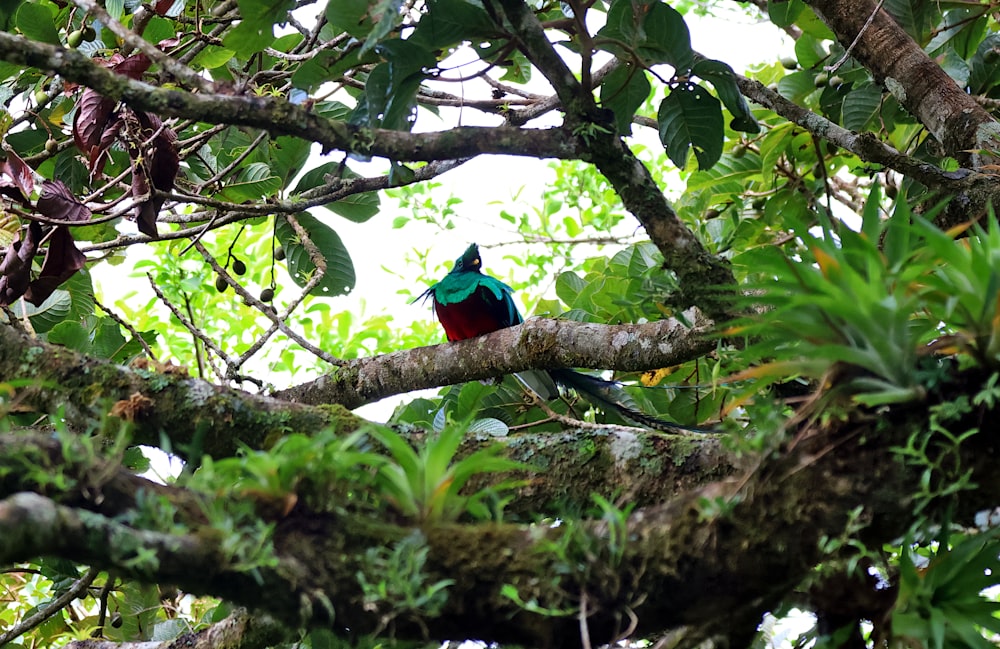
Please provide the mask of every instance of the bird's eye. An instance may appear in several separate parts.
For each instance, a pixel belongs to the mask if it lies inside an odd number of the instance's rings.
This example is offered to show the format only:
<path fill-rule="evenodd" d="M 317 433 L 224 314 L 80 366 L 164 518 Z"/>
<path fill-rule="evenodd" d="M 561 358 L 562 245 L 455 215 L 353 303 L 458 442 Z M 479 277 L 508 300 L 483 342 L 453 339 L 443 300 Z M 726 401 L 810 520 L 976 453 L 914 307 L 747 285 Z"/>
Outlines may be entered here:
<path fill-rule="evenodd" d="M 480 265 L 481 263 L 481 261 L 478 257 L 471 262 L 471 265 L 475 267 Z"/>

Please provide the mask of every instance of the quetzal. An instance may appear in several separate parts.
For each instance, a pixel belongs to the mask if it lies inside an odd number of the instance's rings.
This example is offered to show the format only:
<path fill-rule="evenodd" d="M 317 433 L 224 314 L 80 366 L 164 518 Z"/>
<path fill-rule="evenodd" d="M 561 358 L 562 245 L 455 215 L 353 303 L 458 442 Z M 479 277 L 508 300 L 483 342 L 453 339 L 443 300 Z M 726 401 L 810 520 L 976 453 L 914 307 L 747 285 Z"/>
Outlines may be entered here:
<path fill-rule="evenodd" d="M 431 297 L 438 318 L 445 331 L 448 341 L 464 340 L 522 323 L 523 319 L 512 298 L 512 289 L 503 282 L 482 272 L 482 263 L 477 244 L 471 244 L 455 262 L 450 272 L 413 301 Z M 542 398 L 547 400 L 558 396 L 557 384 L 573 389 L 601 407 L 613 409 L 629 420 L 657 430 L 670 431 L 716 432 L 708 430 L 684 426 L 650 416 L 622 403 L 623 394 L 619 384 L 567 369 L 521 372 L 515 375 Z"/>

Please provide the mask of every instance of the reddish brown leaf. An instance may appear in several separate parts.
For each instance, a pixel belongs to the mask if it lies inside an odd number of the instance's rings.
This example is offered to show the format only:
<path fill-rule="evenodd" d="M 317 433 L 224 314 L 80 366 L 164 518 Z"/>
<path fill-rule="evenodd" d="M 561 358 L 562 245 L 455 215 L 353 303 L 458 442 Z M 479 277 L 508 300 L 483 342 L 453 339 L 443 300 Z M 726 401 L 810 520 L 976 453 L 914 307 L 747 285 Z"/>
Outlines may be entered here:
<path fill-rule="evenodd" d="M 77 106 L 77 110 L 73 124 L 73 135 L 75 144 L 89 161 L 92 170 L 105 149 L 101 148 L 102 137 L 109 125 L 116 116 L 114 109 L 117 102 L 102 96 L 88 87 L 82 94 Z"/>
<path fill-rule="evenodd" d="M 120 53 L 115 51 L 110 58 L 106 58 L 95 57 L 92 59 L 94 63 L 99 65 L 102 67 L 111 69 L 122 62 L 126 58 Z"/>
<path fill-rule="evenodd" d="M 161 17 L 166 15 L 175 4 L 176 0 L 155 0 L 152 5 L 155 12 Z"/>
<path fill-rule="evenodd" d="M 35 207 L 40 214 L 49 218 L 67 221 L 89 221 L 92 216 L 90 209 L 76 198 L 71 191 L 63 182 L 58 180 L 52 181 L 47 180 L 42 183 L 40 195 Z"/>
<path fill-rule="evenodd" d="M 4 174 L 10 177 L 15 185 L 20 191 L 24 198 L 24 202 L 32 194 L 34 187 L 34 173 L 30 166 L 23 160 L 13 150 L 8 150 L 6 162 L 3 167 Z"/>
<path fill-rule="evenodd" d="M 158 237 L 156 222 L 159 210 L 165 199 L 152 196 L 151 189 L 143 168 L 133 160 L 132 171 L 132 198 L 137 201 L 135 205 L 135 216 L 138 228 L 142 233 L 154 238 Z"/>
<path fill-rule="evenodd" d="M 94 157 L 88 160 L 91 176 L 92 179 L 100 176 L 103 172 L 103 168 L 110 155 L 110 149 L 112 145 L 118 137 L 124 124 L 124 121 L 119 113 L 115 113 L 114 119 L 105 129 L 97 146 L 93 148 L 92 152 Z"/>
<path fill-rule="evenodd" d="M 86 257 L 76 246 L 68 226 L 57 226 L 49 237 L 46 254 L 39 276 L 30 282 L 24 296 L 25 300 L 36 306 L 40 305 L 55 289 L 68 279 L 77 271 L 85 266 Z"/>
<path fill-rule="evenodd" d="M 141 155 L 138 150 L 140 142 L 129 148 L 132 159 L 132 197 L 137 201 L 135 207 L 135 216 L 140 232 L 152 237 L 157 237 L 156 219 L 165 199 L 160 197 L 151 196 L 153 188 L 163 191 L 172 190 L 179 168 L 179 160 L 176 144 L 176 135 L 173 130 L 163 126 L 158 116 L 149 113 L 137 112 L 135 116 L 139 124 L 139 136 L 145 141 L 152 138 L 141 164 L 137 160 Z"/>
<path fill-rule="evenodd" d="M 149 113 L 138 113 L 143 135 L 146 139 L 156 133 L 152 143 L 149 168 L 150 178 L 154 187 L 162 191 L 169 191 L 173 189 L 176 177 L 179 170 L 179 158 L 176 145 L 177 138 L 175 132 L 171 129 L 162 125 L 162 121 L 157 115 Z"/>
<path fill-rule="evenodd" d="M 112 69 L 117 73 L 128 77 L 135 80 L 140 79 L 142 75 L 151 65 L 151 60 L 144 54 L 139 53 L 131 56 L 114 65 Z"/>
<path fill-rule="evenodd" d="M 24 294 L 29 285 L 30 279 L 31 260 L 36 253 L 42 230 L 39 224 L 34 222 L 29 225 L 24 241 L 20 241 L 21 233 L 19 232 L 14 240 L 8 247 L 0 266 L 0 305 L 9 306 Z"/>

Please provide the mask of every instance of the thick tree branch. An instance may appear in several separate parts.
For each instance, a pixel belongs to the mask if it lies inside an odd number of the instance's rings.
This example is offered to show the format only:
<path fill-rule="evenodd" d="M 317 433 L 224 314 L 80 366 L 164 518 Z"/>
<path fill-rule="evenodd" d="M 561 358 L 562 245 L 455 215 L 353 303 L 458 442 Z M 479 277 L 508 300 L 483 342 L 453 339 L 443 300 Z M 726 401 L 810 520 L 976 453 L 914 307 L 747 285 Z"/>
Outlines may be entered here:
<path fill-rule="evenodd" d="M 329 426 L 338 426 L 345 430 L 357 425 L 358 419 L 341 409 L 320 409 L 217 386 L 187 376 L 186 371 L 168 367 L 156 371 L 149 368 L 133 369 L 86 357 L 68 349 L 44 343 L 8 325 L 0 325 L 0 381 L 21 386 L 14 400 L 16 408 L 60 415 L 69 424 L 83 430 L 113 411 L 134 424 L 137 443 L 160 444 L 160 434 L 168 435 L 177 453 L 199 457 L 203 453 L 215 456 L 231 455 L 239 441 L 253 448 L 266 448 L 283 431 L 317 431 Z"/>
<path fill-rule="evenodd" d="M 567 129 L 522 129 L 506 127 L 460 127 L 440 132 L 419 134 L 381 129 L 360 128 L 313 114 L 306 107 L 292 104 L 283 99 L 245 95 L 197 94 L 169 88 L 162 88 L 128 78 L 98 66 L 81 53 L 0 32 L 0 60 L 58 73 L 65 79 L 90 87 L 106 97 L 124 102 L 135 108 L 169 117 L 180 117 L 208 123 L 222 123 L 260 128 L 275 134 L 291 135 L 317 142 L 326 150 L 334 149 L 402 161 L 426 161 L 460 159 L 487 153 L 516 155 L 542 158 L 579 159 L 582 154 L 577 138 Z"/>
<path fill-rule="evenodd" d="M 310 610 L 314 595 L 297 587 L 305 568 L 286 562 L 273 566 L 249 571 L 232 565 L 218 535 L 171 534 L 133 528 L 95 513 L 58 504 L 36 493 L 22 492 L 0 501 L 0 535 L 5 541 L 0 547 L 0 563 L 15 563 L 38 557 L 57 556 L 149 582 L 174 583 L 195 594 L 211 593 L 239 602 L 251 600 L 259 607 L 271 593 L 281 593 L 268 601 L 268 610 L 281 619 L 294 624 L 304 617 L 312 618 L 312 624 L 332 622 L 333 611 L 321 605 Z"/>
<path fill-rule="evenodd" d="M 674 318 L 637 325 L 604 325 L 538 318 L 531 319 L 522 325 L 501 330 L 475 339 L 396 352 L 376 357 L 355 360 L 316 380 L 277 392 L 275 397 L 308 404 L 335 403 L 351 408 L 402 392 L 501 376 L 528 369 L 549 369 L 571 367 L 640 371 L 676 365 L 697 357 L 714 348 L 716 343 L 708 337 L 714 325 L 693 309 L 686 314 L 693 325 L 691 329 Z"/>
<path fill-rule="evenodd" d="M 913 504 L 907 497 L 925 477 L 926 465 L 905 464 L 894 450 L 910 436 L 927 430 L 927 404 L 901 406 L 871 416 L 858 412 L 850 419 L 802 425 L 779 447 L 761 457 L 748 476 L 691 489 L 665 503 L 638 510 L 627 519 L 627 534 L 611 534 L 607 522 L 568 524 L 556 528 L 494 523 L 483 525 L 427 524 L 422 530 L 429 552 L 422 583 L 454 580 L 440 616 L 413 609 L 391 621 L 396 638 L 471 638 L 541 647 L 582 645 L 577 616 L 551 618 L 530 612 L 500 594 L 505 585 L 514 586 L 520 598 L 572 613 L 586 599 L 588 637 L 593 644 L 613 641 L 634 617 L 636 638 L 685 625 L 690 643 L 717 633 L 720 619 L 726 619 L 733 636 L 745 641 L 755 630 L 761 613 L 772 608 L 822 560 L 821 538 L 841 536 L 853 510 L 862 507 L 863 541 L 870 546 L 892 541 L 909 528 Z M 390 547 L 412 533 L 412 527 L 362 520 L 351 514 L 321 514 L 298 508 L 279 520 L 274 537 L 277 565 L 256 568 L 257 581 L 227 565 L 210 534 L 172 535 L 130 528 L 99 515 L 58 504 L 37 494 L 20 493 L 0 502 L 0 561 L 20 561 L 43 555 L 61 556 L 143 579 L 170 581 L 189 592 L 210 592 L 270 613 L 287 624 L 323 625 L 338 631 L 367 632 L 385 625 L 381 612 L 367 604 L 356 574 L 364 568 L 367 548 Z M 987 435 L 967 438 L 958 449 L 962 470 L 970 470 L 975 489 L 961 492 L 956 520 L 966 520 L 973 510 L 996 502 L 1000 484 L 995 468 L 997 450 Z M 953 377 L 951 385 L 962 392 L 986 378 L 968 373 Z M 984 408 L 953 428 L 960 431 L 999 414 Z M 951 507 L 955 501 L 932 501 L 928 514 Z M 932 475 L 930 486 L 947 475 Z"/>
<path fill-rule="evenodd" d="M 871 72 L 877 82 L 885 85 L 901 104 L 925 126 L 943 146 L 947 154 L 973 167 L 980 167 L 985 160 L 977 151 L 983 150 L 996 151 L 1000 136 L 1000 125 L 935 62 L 921 48 L 895 21 L 885 10 L 878 9 L 874 0 L 809 0 L 808 3 L 836 34 L 844 48 L 854 43 L 851 55 Z"/>
<path fill-rule="evenodd" d="M 88 422 L 115 410 L 136 426 L 137 443 L 158 443 L 161 431 L 167 432 L 177 452 L 228 456 L 240 442 L 252 448 L 266 448 L 276 432 L 315 431 L 331 425 L 345 431 L 354 429 L 360 421 L 343 410 L 313 407 L 307 404 L 334 403 L 350 408 L 394 394 L 472 380 L 492 378 L 535 367 L 584 367 L 638 371 L 674 365 L 694 358 L 715 346 L 708 336 L 712 324 L 693 312 L 688 316 L 695 326 L 692 330 L 672 319 L 639 325 L 610 326 L 540 319 L 474 340 L 410 350 L 350 362 L 337 372 L 310 384 L 284 391 L 273 398 L 215 386 L 176 370 L 163 374 L 145 369 L 131 369 L 85 357 L 70 350 L 41 342 L 9 326 L 0 326 L 0 381 L 28 384 L 18 390 L 17 407 L 48 413 L 62 412 L 68 423 L 85 429 Z"/>

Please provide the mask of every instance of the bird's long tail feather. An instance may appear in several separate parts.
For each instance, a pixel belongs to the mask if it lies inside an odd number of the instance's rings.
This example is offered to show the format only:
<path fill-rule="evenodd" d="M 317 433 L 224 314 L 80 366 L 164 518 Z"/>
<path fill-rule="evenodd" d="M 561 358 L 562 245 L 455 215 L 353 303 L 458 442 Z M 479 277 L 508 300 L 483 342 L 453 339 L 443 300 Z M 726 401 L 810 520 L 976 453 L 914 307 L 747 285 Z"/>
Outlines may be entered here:
<path fill-rule="evenodd" d="M 642 412 L 621 402 L 621 386 L 617 383 L 567 369 L 549 370 L 550 375 L 555 382 L 563 386 L 574 390 L 604 408 L 614 410 L 629 420 L 655 430 L 667 432 L 690 432 L 706 434 L 717 434 L 723 431 L 713 429 L 682 425 L 655 417 Z"/>

